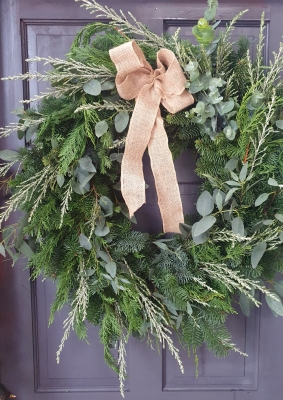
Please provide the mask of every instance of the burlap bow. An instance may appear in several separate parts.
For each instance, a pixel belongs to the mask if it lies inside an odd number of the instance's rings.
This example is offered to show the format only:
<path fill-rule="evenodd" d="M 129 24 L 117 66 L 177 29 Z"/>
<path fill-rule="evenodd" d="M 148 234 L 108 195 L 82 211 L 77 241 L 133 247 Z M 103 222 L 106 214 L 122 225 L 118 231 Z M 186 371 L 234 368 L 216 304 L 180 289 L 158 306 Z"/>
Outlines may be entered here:
<path fill-rule="evenodd" d="M 178 62 L 173 52 L 162 48 L 157 54 L 157 69 L 153 70 L 139 47 L 133 40 L 110 50 L 110 56 L 117 69 L 116 84 L 120 97 L 127 100 L 136 99 L 136 103 L 129 127 L 121 169 L 121 184 L 123 197 L 129 209 L 130 216 L 145 203 L 145 183 L 143 173 L 142 157 L 147 147 L 149 154 L 157 192 L 159 206 L 163 223 L 164 232 L 180 232 L 178 223 L 183 222 L 183 212 L 180 194 L 171 153 L 168 146 L 168 139 L 164 127 L 159 107 L 160 103 L 171 113 L 176 113 L 194 102 L 193 96 L 185 89 L 186 79 Z"/>

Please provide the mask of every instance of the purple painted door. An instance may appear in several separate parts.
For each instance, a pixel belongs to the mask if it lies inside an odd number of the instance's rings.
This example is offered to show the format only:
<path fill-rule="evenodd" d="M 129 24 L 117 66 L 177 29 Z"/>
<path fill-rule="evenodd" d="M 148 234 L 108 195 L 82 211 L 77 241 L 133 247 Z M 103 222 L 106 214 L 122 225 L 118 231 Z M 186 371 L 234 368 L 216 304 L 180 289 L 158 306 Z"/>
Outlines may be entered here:
<path fill-rule="evenodd" d="M 54 292 L 54 286 L 49 282 L 29 282 L 29 270 L 23 270 L 24 264 L 11 268 L 8 262 L 2 262 L 0 272 L 0 380 L 21 400 L 115 400 L 120 399 L 118 378 L 104 364 L 102 347 L 99 343 L 96 328 L 89 327 L 89 345 L 78 341 L 73 333 L 65 346 L 60 364 L 56 365 L 55 354 L 63 334 L 62 323 L 69 311 L 65 308 L 48 329 L 48 315 Z M 186 374 L 181 375 L 175 362 L 165 349 L 160 356 L 145 344 L 131 339 L 127 349 L 129 378 L 126 396 L 127 400 L 267 400 L 281 400 L 283 395 L 283 346 L 281 340 L 283 325 L 283 319 L 275 319 L 264 305 L 260 312 L 254 312 L 248 320 L 240 313 L 229 320 L 228 325 L 233 334 L 233 341 L 250 356 L 246 358 L 233 354 L 224 360 L 218 360 L 204 348 L 199 351 L 199 378 L 195 377 L 194 357 L 188 358 L 186 351 L 181 351 Z M 35 55 L 61 57 L 68 49 L 76 32 L 93 17 L 71 0 L 0 0 L 0 76 L 14 75 L 28 66 L 22 60 Z M 191 28 L 205 9 L 206 0 L 110 0 L 101 0 L 102 4 L 112 5 L 117 9 L 130 10 L 134 15 L 157 33 L 172 32 L 181 24 L 183 37 L 191 38 Z M 244 9 L 251 9 L 233 31 L 235 38 L 245 33 L 252 40 L 256 40 L 261 12 L 266 11 L 267 27 L 266 58 L 277 48 L 282 35 L 283 0 L 220 0 L 218 17 L 225 21 Z M 44 89 L 44 84 L 33 82 L 23 87 L 22 83 L 0 82 L 0 127 L 11 121 L 10 111 L 16 108 L 18 100 L 35 94 Z M 189 151 L 176 161 L 176 166 L 185 212 L 193 212 L 198 183 L 194 170 L 193 156 Z M 148 191 L 147 205 L 137 214 L 142 230 L 161 230 L 155 192 Z M 20 141 L 14 136 L 1 142 L 1 148 L 17 148 Z M 147 182 L 150 183 L 151 175 L 147 171 Z M 254 43 L 250 49 L 253 55 Z"/>

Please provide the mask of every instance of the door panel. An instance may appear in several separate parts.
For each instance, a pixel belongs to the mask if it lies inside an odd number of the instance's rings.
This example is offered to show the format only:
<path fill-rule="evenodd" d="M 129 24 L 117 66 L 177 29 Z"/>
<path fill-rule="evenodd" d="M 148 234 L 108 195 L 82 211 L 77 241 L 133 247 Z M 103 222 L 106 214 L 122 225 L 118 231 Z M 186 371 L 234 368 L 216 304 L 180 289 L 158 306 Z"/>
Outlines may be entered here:
<path fill-rule="evenodd" d="M 63 322 L 69 312 L 66 307 L 55 318 L 54 322 L 48 329 L 48 319 L 55 288 L 53 283 L 46 281 L 29 282 L 29 273 L 22 262 L 12 269 L 9 262 L 2 262 L 0 272 L 0 380 L 21 400 L 77 400 L 78 396 L 83 400 L 115 400 L 120 398 L 118 377 L 103 364 L 103 349 L 98 339 L 97 328 L 89 327 L 89 343 L 79 342 L 73 331 L 65 345 L 61 358 L 60 364 L 56 364 L 56 353 L 63 334 Z M 283 326 L 283 320 L 273 317 L 265 305 L 261 311 L 255 311 L 246 319 L 241 313 L 228 319 L 227 326 L 233 334 L 233 341 L 243 351 L 249 353 L 249 358 L 233 353 L 224 360 L 218 360 L 203 347 L 199 352 L 199 378 L 195 376 L 194 356 L 189 357 L 184 349 L 180 350 L 186 373 L 181 375 L 177 364 L 166 348 L 159 354 L 144 343 L 131 338 L 127 347 L 129 380 L 126 387 L 126 399 L 131 400 L 187 400 L 250 400 L 282 399 L 282 377 L 283 363 L 280 336 Z M 16 75 L 22 69 L 26 72 L 28 65 L 22 60 L 36 55 L 62 58 L 69 48 L 74 36 L 93 16 L 70 0 L 0 0 L 0 7 L 0 55 L 0 76 Z M 191 28 L 205 9 L 206 1 L 180 0 L 175 1 L 161 0 L 149 1 L 143 0 L 107 1 L 100 1 L 115 8 L 133 12 L 137 19 L 145 23 L 157 33 L 173 33 L 178 26 L 182 26 L 181 37 L 192 39 Z M 242 10 L 249 7 L 249 11 L 232 32 L 235 40 L 243 33 L 252 40 L 251 55 L 254 54 L 261 12 L 266 11 L 266 33 L 265 59 L 277 48 L 282 33 L 278 27 L 283 15 L 283 6 L 280 1 L 242 1 L 221 0 L 218 16 L 225 22 Z M 32 81 L 24 85 L 20 82 L 0 82 L 0 125 L 4 126 L 14 119 L 9 112 L 17 107 L 17 103 L 22 97 L 27 98 L 47 89 L 48 83 Z M 194 213 L 199 180 L 194 171 L 194 153 L 189 149 L 175 163 L 185 213 Z M 145 180 L 149 185 L 147 192 L 147 203 L 137 213 L 140 231 L 161 231 L 161 223 L 153 181 L 147 156 L 144 157 Z M 20 143 L 15 135 L 1 141 L 0 148 L 16 148 Z M 29 66 L 30 70 L 44 71 L 47 67 L 35 64 Z M 6 194 L 1 190 L 0 195 L 5 198 Z"/>

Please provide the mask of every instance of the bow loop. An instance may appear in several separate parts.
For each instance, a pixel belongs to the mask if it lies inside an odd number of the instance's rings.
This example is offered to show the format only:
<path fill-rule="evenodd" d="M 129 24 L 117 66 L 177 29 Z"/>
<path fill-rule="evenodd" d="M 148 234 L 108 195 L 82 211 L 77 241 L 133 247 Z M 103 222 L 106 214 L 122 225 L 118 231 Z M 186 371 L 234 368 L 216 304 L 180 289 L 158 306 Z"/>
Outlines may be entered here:
<path fill-rule="evenodd" d="M 175 171 L 171 153 L 168 146 L 168 139 L 164 128 L 159 106 L 160 101 L 169 112 L 175 113 L 195 102 L 192 96 L 185 89 L 186 79 L 178 62 L 173 52 L 162 48 L 157 54 L 157 69 L 153 70 L 146 60 L 142 51 L 135 42 L 131 41 L 110 50 L 110 56 L 117 69 L 116 84 L 119 96 L 127 100 L 136 99 L 136 103 L 129 127 L 121 169 L 121 190 L 131 216 L 145 201 L 145 185 L 143 173 L 142 158 L 146 147 L 148 147 L 152 170 L 154 175 L 164 232 L 180 232 L 178 223 L 183 222 L 183 210 Z"/>

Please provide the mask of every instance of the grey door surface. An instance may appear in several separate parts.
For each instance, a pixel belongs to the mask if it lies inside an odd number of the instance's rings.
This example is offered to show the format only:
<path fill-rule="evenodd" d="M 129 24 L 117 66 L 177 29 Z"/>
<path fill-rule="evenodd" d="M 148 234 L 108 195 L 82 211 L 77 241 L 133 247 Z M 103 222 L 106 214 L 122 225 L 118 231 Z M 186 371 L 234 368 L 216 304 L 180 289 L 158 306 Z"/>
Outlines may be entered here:
<path fill-rule="evenodd" d="M 73 333 L 65 345 L 60 364 L 56 364 L 55 354 L 63 333 L 62 323 L 68 312 L 66 308 L 56 317 L 55 322 L 48 328 L 49 309 L 54 295 L 54 285 L 46 281 L 29 282 L 29 270 L 24 269 L 24 261 L 11 268 L 9 261 L 2 261 L 0 271 L 0 381 L 16 394 L 18 400 L 120 400 L 118 377 L 104 365 L 102 348 L 95 328 L 89 327 L 89 345 L 78 341 Z M 204 348 L 199 351 L 199 377 L 195 378 L 195 367 L 193 357 L 189 358 L 185 350 L 181 350 L 186 374 L 181 374 L 175 361 L 165 348 L 160 354 L 153 351 L 144 343 L 131 339 L 127 348 L 128 358 L 128 376 L 126 400 L 268 400 L 281 400 L 283 396 L 283 347 L 282 343 L 283 319 L 275 318 L 264 304 L 260 311 L 256 311 L 247 319 L 241 313 L 229 319 L 228 325 L 233 335 L 233 342 L 250 355 L 248 357 L 232 354 L 224 360 L 218 360 Z M 45 67 L 34 65 L 27 66 L 24 59 L 35 55 L 61 57 L 66 53 L 77 31 L 94 17 L 72 0 L 0 0 L 0 76 L 15 75 L 23 70 Z M 178 26 L 182 27 L 181 34 L 182 38 L 192 38 L 191 28 L 203 13 L 206 5 L 206 0 L 101 0 L 101 3 L 112 6 L 116 9 L 128 10 L 157 33 L 174 32 Z M 220 0 L 218 16 L 224 23 L 243 9 L 250 8 L 233 32 L 235 38 L 245 33 L 252 40 L 251 51 L 253 55 L 262 10 L 266 12 L 266 38 L 265 58 L 269 57 L 277 48 L 282 35 L 283 0 Z M 18 107 L 18 100 L 32 96 L 45 88 L 45 83 L 0 82 L 0 127 L 13 121 L 10 111 Z M 193 154 L 189 151 L 175 162 L 185 213 L 193 212 L 199 182 L 194 173 Z M 154 190 L 147 193 L 147 204 L 137 214 L 141 230 L 160 231 L 161 227 Z M 14 149 L 23 144 L 14 135 L 1 141 L 0 147 Z M 152 178 L 145 159 L 147 181 L 149 185 Z M 2 202 L 6 194 L 2 191 Z"/>

